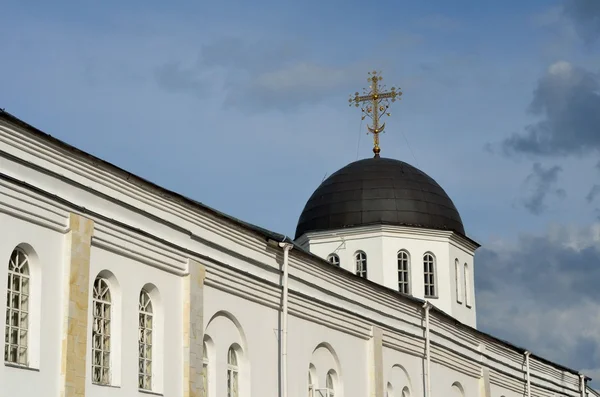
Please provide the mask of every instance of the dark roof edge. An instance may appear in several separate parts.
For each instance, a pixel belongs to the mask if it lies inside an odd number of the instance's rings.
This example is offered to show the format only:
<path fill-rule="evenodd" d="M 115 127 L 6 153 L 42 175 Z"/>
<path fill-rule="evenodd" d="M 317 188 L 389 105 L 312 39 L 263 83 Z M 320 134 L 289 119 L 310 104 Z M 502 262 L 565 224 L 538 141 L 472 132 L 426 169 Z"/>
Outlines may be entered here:
<path fill-rule="evenodd" d="M 285 235 L 268 230 L 241 220 L 217 210 L 202 203 L 160 186 L 150 181 L 129 172 L 109 162 L 90 154 L 44 132 L 0 108 L 0 118 L 27 130 L 38 137 L 58 146 L 62 149 L 84 158 L 94 163 L 89 165 L 96 167 L 101 166 L 119 175 L 127 181 L 147 187 L 165 195 L 171 196 L 170 199 L 181 201 L 192 206 L 198 207 L 217 217 L 224 219 L 259 235 L 281 241 L 293 243 L 293 240 Z"/>
<path fill-rule="evenodd" d="M 310 258 L 319 261 L 333 269 L 343 270 L 330 266 L 329 262 L 305 250 L 286 235 L 280 234 L 246 222 L 217 210 L 165 188 L 129 172 L 115 165 L 90 154 L 44 132 L 0 108 L 0 118 L 19 126 L 67 151 L 93 161 L 114 171 L 125 175 L 130 182 L 136 181 L 160 192 L 171 195 L 173 199 L 181 200 L 189 205 L 201 208 L 215 216 L 224 219 L 265 238 L 293 244 L 297 251 Z M 498 342 L 523 354 L 528 350 L 522 348 L 462 323 L 446 313 L 433 306 L 433 310 L 442 317 L 475 333 Z M 359 278 L 363 282 L 368 283 L 381 290 L 421 305 L 425 302 L 417 298 L 399 293 L 388 288 L 350 273 L 343 272 L 349 276 Z M 530 355 L 540 361 L 573 374 L 580 375 L 580 372 L 574 370 L 538 356 L 532 354 Z M 588 381 L 592 379 L 585 376 Z M 463 236 L 470 241 L 469 237 Z"/>

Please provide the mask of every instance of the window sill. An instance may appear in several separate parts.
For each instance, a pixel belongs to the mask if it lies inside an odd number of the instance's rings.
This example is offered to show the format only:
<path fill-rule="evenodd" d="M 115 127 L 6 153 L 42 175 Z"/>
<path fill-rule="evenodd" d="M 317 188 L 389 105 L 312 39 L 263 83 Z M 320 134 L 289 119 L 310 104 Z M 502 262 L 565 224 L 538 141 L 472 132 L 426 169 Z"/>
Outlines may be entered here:
<path fill-rule="evenodd" d="M 439 299 L 439 297 L 437 296 L 425 296 L 424 299 Z"/>
<path fill-rule="evenodd" d="M 148 390 L 142 389 L 138 389 L 139 393 L 151 395 L 156 396 L 163 396 L 163 394 L 161 393 L 156 392 Z"/>
<path fill-rule="evenodd" d="M 110 388 L 114 388 L 118 389 L 121 387 L 116 385 L 106 384 L 96 383 L 92 382 L 93 387 L 94 386 Z"/>
<path fill-rule="evenodd" d="M 8 367 L 12 368 L 19 369 L 36 372 L 40 372 L 41 371 L 37 368 L 30 367 L 26 365 L 19 364 L 10 362 L 4 362 L 5 366 Z"/>

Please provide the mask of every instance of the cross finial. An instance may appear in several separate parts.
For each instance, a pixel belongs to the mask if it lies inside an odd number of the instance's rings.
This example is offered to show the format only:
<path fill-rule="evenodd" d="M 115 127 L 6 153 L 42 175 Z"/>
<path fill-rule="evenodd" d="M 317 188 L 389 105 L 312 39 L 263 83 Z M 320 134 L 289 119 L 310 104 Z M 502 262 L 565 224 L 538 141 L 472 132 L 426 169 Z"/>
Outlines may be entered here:
<path fill-rule="evenodd" d="M 388 111 L 390 99 L 394 103 L 397 99 L 399 100 L 402 93 L 399 88 L 391 87 L 390 91 L 385 92 L 385 85 L 379 84 L 382 80 L 381 73 L 376 71 L 368 72 L 369 77 L 367 79 L 370 84 L 368 89 L 364 88 L 362 96 L 357 91 L 349 100 L 350 106 L 358 107 L 362 105 L 361 109 L 363 114 L 362 121 L 367 117 L 372 118 L 372 125 L 367 127 L 369 132 L 373 134 L 374 143 L 373 152 L 377 158 L 381 150 L 379 146 L 379 133 L 383 132 L 385 127 L 385 123 L 380 124 L 380 121 L 383 116 L 391 116 Z"/>

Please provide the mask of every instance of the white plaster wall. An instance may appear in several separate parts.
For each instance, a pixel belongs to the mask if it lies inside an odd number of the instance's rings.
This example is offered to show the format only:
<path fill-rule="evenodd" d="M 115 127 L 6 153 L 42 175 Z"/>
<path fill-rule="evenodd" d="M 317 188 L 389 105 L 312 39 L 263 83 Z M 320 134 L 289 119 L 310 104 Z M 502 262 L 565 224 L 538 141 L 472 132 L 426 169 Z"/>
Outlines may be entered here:
<path fill-rule="evenodd" d="M 526 390 L 524 386 L 521 393 L 518 393 L 514 391 L 492 383 L 490 386 L 491 397 L 522 397 L 526 394 Z"/>
<path fill-rule="evenodd" d="M 407 386 L 410 392 L 410 396 L 420 396 L 424 395 L 423 390 L 423 366 L 424 360 L 420 357 L 412 355 L 387 347 L 383 347 L 382 355 L 383 363 L 383 369 L 384 391 L 388 391 L 388 384 L 392 385 L 392 394 L 388 393 L 387 397 L 402 397 L 402 389 Z"/>
<path fill-rule="evenodd" d="M 308 373 L 311 362 L 315 365 L 317 372 L 317 388 L 326 388 L 326 373 L 332 369 L 337 373 L 336 388 L 336 397 L 356 397 L 368 395 L 368 345 L 367 340 L 302 319 L 292 315 L 290 319 L 289 340 L 295 341 L 289 345 L 289 396 L 307 396 L 308 386 Z M 323 347 L 327 348 L 332 355 L 328 355 Z"/>
<path fill-rule="evenodd" d="M 450 280 L 451 284 L 451 308 L 453 316 L 463 323 L 476 327 L 475 293 L 474 290 L 474 254 L 453 244 L 449 244 L 449 268 L 451 276 Z M 457 291 L 455 281 L 458 280 L 461 285 L 459 293 L 461 293 L 460 302 L 456 295 Z M 464 264 L 466 263 L 469 269 L 469 275 L 468 280 L 465 280 Z M 457 258 L 459 262 L 459 274 L 457 279 L 455 271 L 455 261 Z M 469 300 L 470 306 L 466 304 L 468 301 L 466 296 L 467 292 L 470 295 Z"/>
<path fill-rule="evenodd" d="M 386 286 L 397 290 L 397 257 L 398 251 L 404 249 L 409 253 L 410 259 L 410 265 L 411 295 L 424 300 L 424 297 L 423 256 L 427 253 L 431 253 L 435 256 L 436 270 L 436 281 L 437 291 L 436 298 L 427 298 L 439 308 L 450 313 L 446 298 L 447 294 L 446 286 L 447 282 L 447 270 L 445 264 L 446 259 L 445 250 L 447 242 L 434 239 L 425 239 L 403 234 L 384 233 L 381 237 L 383 241 L 384 251 L 384 255 L 387 259 L 383 264 L 391 281 L 386 283 Z"/>
<path fill-rule="evenodd" d="M 386 276 L 382 266 L 380 265 L 384 259 L 382 248 L 382 240 L 377 234 L 371 234 L 367 235 L 350 235 L 339 238 L 328 239 L 327 241 L 310 241 L 310 251 L 326 260 L 329 254 L 334 253 L 338 255 L 340 259 L 340 267 L 352 273 L 356 274 L 356 267 L 355 254 L 359 251 L 365 252 L 367 256 L 367 278 L 372 281 L 380 284 L 384 284 Z"/>
<path fill-rule="evenodd" d="M 278 367 L 277 366 L 277 312 L 264 306 L 214 288 L 205 284 L 204 291 L 204 319 L 206 336 L 210 337 L 214 345 L 210 365 L 209 391 L 213 391 L 212 396 L 226 396 L 227 351 L 232 344 L 240 344 L 244 354 L 237 357 L 240 361 L 240 397 L 261 396 L 276 396 Z M 250 381 L 253 374 L 257 374 L 254 381 Z"/>
<path fill-rule="evenodd" d="M 215 345 L 211 357 L 210 382 L 209 391 L 217 393 L 212 396 L 226 396 L 226 354 L 230 345 L 241 342 L 245 357 L 241 368 L 243 381 L 247 388 L 240 387 L 240 397 L 258 396 L 271 397 L 278 397 L 279 346 L 278 341 L 278 327 L 279 311 L 244 299 L 209 286 L 205 286 L 205 319 L 206 333 Z M 366 340 L 290 315 L 288 335 L 288 396 L 306 396 L 308 388 L 308 373 L 310 364 L 313 359 L 318 372 L 319 387 L 325 387 L 325 376 L 328 370 L 334 369 L 338 376 L 336 387 L 336 396 L 364 396 L 368 393 L 367 372 Z M 331 360 L 322 357 L 323 348 L 313 355 L 320 345 L 325 346 L 332 352 Z M 330 367 L 333 361 L 335 368 Z"/>
<path fill-rule="evenodd" d="M 454 265 L 454 259 L 458 257 L 462 266 L 466 261 L 471 269 L 471 286 L 473 286 L 473 255 L 469 251 L 454 244 L 447 237 L 430 236 L 421 232 L 411 233 L 405 228 L 400 228 L 396 231 L 391 227 L 381 228 L 376 227 L 357 230 L 349 230 L 311 234 L 306 244 L 311 252 L 325 259 L 332 253 L 336 253 L 340 258 L 340 267 L 355 273 L 355 253 L 362 249 L 368 256 L 368 279 L 394 290 L 398 290 L 397 253 L 401 250 L 407 250 L 410 258 L 410 295 L 424 300 L 423 256 L 427 253 L 431 253 L 435 256 L 437 293 L 435 298 L 427 298 L 432 304 L 466 324 L 475 326 L 474 293 L 471 297 L 472 308 L 457 304 Z M 460 278 L 464 284 L 464 276 Z"/>
<path fill-rule="evenodd" d="M 162 371 L 154 375 L 158 377 L 160 389 L 155 390 L 167 396 L 182 395 L 182 348 L 182 313 L 181 278 L 92 245 L 90 263 L 90 309 L 92 305 L 92 285 L 97 275 L 106 271 L 112 273 L 118 282 L 118 286 L 111 289 L 114 305 L 112 314 L 114 318 L 111 341 L 112 347 L 111 355 L 113 360 L 113 386 L 102 386 L 91 383 L 91 338 L 92 312 L 89 310 L 86 380 L 86 396 L 130 396 L 138 394 L 138 307 L 140 289 L 149 283 L 155 286 L 160 297 L 160 301 L 152 301 L 156 312 L 154 319 L 157 327 L 154 343 L 157 348 L 161 347 L 162 352 L 154 350 L 153 367 L 162 367 Z"/>
<path fill-rule="evenodd" d="M 388 397 L 402 397 L 401 392 L 404 386 L 408 386 L 410 391 L 410 396 L 421 396 L 425 395 L 424 390 L 426 387 L 423 375 L 425 360 L 421 357 L 413 355 L 386 347 L 383 347 L 384 390 L 386 390 L 388 383 L 392 383 L 393 391 L 392 395 L 388 395 Z M 453 396 L 452 385 L 459 382 L 465 392 L 464 397 L 479 397 L 479 385 L 480 379 L 466 375 L 456 370 L 432 361 L 431 366 L 431 390 L 432 396 Z M 492 394 L 493 397 L 501 397 L 496 395 Z"/>
<path fill-rule="evenodd" d="M 460 397 L 452 387 L 455 384 L 460 385 L 464 392 L 463 397 L 480 397 L 479 388 L 479 378 L 471 377 L 451 368 L 432 362 L 431 365 L 431 372 L 432 376 L 431 381 L 431 392 L 432 396 L 439 396 Z"/>
<path fill-rule="evenodd" d="M 37 258 L 32 258 L 34 267 L 31 282 L 36 285 L 35 277 L 41 277 L 41 290 L 32 290 L 31 302 L 36 301 L 41 305 L 36 309 L 37 315 L 31 313 L 30 326 L 37 327 L 37 341 L 32 340 L 34 333 L 30 336 L 29 345 L 31 349 L 29 356 L 33 368 L 30 370 L 5 366 L 3 358 L 0 367 L 0 396 L 50 396 L 58 394 L 59 380 L 62 313 L 61 303 L 62 295 L 62 269 L 64 238 L 63 234 L 0 213 L 0 293 L 0 308 L 2 323 L 2 359 L 4 355 L 4 346 L 7 275 L 9 258 L 14 248 L 23 243 L 29 244 L 35 251 Z M 32 294 L 38 294 L 36 299 Z"/>

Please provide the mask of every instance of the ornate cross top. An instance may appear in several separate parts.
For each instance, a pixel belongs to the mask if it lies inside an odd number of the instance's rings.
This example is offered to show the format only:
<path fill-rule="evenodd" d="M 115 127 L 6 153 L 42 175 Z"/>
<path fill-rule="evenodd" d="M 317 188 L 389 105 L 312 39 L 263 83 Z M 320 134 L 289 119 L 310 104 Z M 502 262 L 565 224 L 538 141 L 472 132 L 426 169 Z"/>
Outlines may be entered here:
<path fill-rule="evenodd" d="M 381 150 L 379 146 L 379 134 L 385 129 L 385 122 L 380 125 L 380 121 L 383 116 L 391 116 L 388 111 L 390 99 L 394 103 L 397 99 L 399 100 L 402 93 L 399 88 L 391 87 L 390 91 L 385 92 L 385 86 L 380 84 L 382 77 L 377 71 L 368 72 L 369 90 L 363 88 L 363 93 L 362 97 L 357 91 L 349 100 L 350 106 L 354 105 L 358 108 L 362 103 L 362 121 L 367 117 L 372 118 L 372 126 L 367 126 L 369 132 L 373 133 L 374 145 L 373 152 L 377 158 Z"/>

